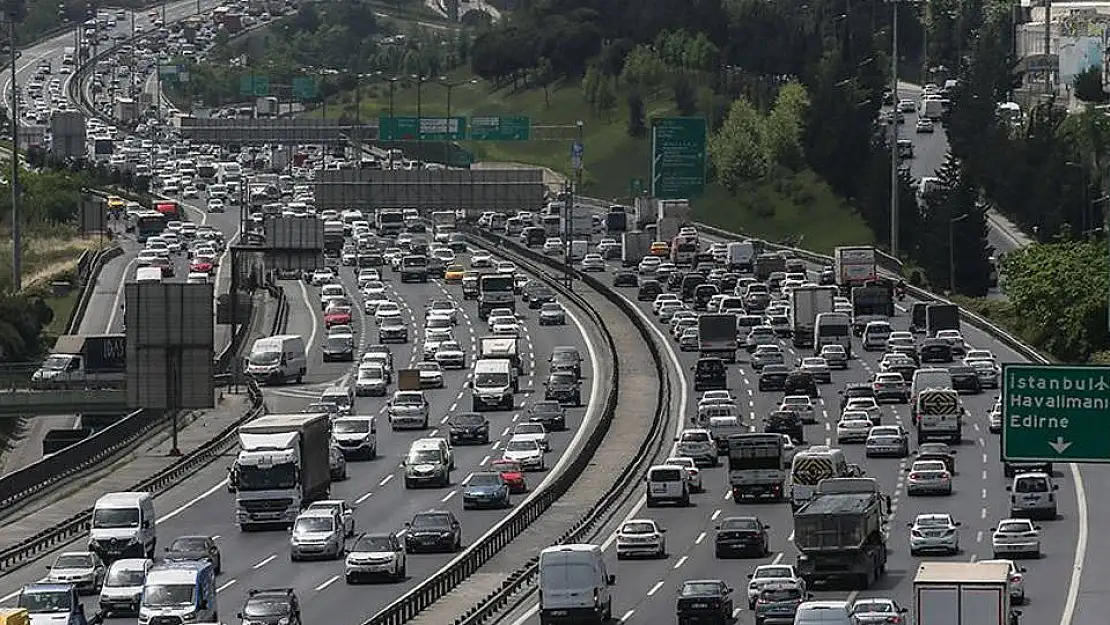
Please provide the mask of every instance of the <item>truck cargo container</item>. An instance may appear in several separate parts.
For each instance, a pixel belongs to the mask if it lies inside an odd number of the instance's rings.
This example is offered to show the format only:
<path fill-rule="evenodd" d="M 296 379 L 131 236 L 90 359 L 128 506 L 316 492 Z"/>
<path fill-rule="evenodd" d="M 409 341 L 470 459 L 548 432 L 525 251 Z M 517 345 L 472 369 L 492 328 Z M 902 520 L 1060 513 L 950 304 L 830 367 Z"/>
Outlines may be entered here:
<path fill-rule="evenodd" d="M 39 369 L 32 374 L 32 384 L 55 387 L 98 385 L 111 386 L 123 384 L 126 378 L 126 338 L 124 334 L 106 335 L 64 335 L 58 338 L 53 350 Z"/>
<path fill-rule="evenodd" d="M 814 341 L 817 315 L 834 312 L 836 291 L 835 287 L 819 286 L 799 286 L 792 289 L 789 296 L 790 310 L 790 329 L 793 346 L 798 347 L 813 347 Z"/>
<path fill-rule="evenodd" d="M 698 342 L 699 352 L 702 357 L 718 357 L 727 363 L 735 363 L 738 346 L 737 335 L 737 317 L 733 314 L 703 314 L 698 317 Z"/>
<path fill-rule="evenodd" d="M 834 275 L 836 284 L 845 295 L 849 295 L 853 287 L 861 286 L 877 278 L 876 250 L 869 246 L 846 246 L 834 248 Z"/>
<path fill-rule="evenodd" d="M 797 561 L 798 573 L 810 584 L 838 580 L 847 581 L 854 589 L 865 590 L 885 574 L 887 558 L 885 529 L 889 507 L 889 498 L 879 492 L 877 481 L 871 478 L 836 478 L 820 481 L 814 499 L 794 513 L 794 543 L 800 554 Z"/>
<path fill-rule="evenodd" d="M 914 602 L 913 613 L 915 625 L 1016 625 L 1020 613 L 1013 610 L 1010 601 L 1010 572 L 1008 564 L 1001 562 L 970 562 L 928 561 L 920 563 L 913 584 Z"/>

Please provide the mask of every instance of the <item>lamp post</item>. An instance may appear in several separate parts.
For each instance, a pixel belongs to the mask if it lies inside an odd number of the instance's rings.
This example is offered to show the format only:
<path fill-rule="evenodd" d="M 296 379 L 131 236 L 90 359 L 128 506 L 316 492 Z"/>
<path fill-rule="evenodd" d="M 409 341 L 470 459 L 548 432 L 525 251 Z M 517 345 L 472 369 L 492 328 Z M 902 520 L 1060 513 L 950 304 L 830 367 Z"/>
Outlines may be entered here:
<path fill-rule="evenodd" d="M 418 143 L 422 141 L 422 132 L 421 128 L 422 124 L 422 86 L 427 79 L 422 75 L 412 75 L 412 78 L 417 81 L 417 121 L 416 138 Z"/>
<path fill-rule="evenodd" d="M 964 221 L 970 216 L 967 212 L 965 214 L 949 219 L 948 241 L 949 255 L 949 293 L 955 293 L 955 277 L 954 254 L 954 227 L 956 223 Z"/>
<path fill-rule="evenodd" d="M 19 139 L 18 134 L 19 124 L 17 68 L 16 61 L 17 57 L 16 24 L 23 16 L 25 6 L 21 0 L 8 0 L 2 5 L 8 21 L 9 31 L 9 60 L 11 91 L 11 105 L 9 111 L 12 141 L 9 184 L 11 192 L 12 240 L 13 249 L 12 253 L 13 291 L 18 293 L 22 288 L 22 236 L 19 209 Z"/>
<path fill-rule="evenodd" d="M 446 89 L 446 120 L 445 129 L 447 136 L 444 142 L 444 160 L 443 162 L 446 167 L 450 162 L 451 143 L 452 101 L 452 95 L 453 89 L 466 83 L 457 83 L 449 81 L 446 76 L 441 76 L 438 83 Z"/>
<path fill-rule="evenodd" d="M 894 111 L 891 121 L 891 138 L 890 149 L 891 153 L 890 174 L 891 185 L 890 194 L 890 250 L 893 257 L 897 258 L 899 254 L 899 195 L 898 156 L 897 145 L 899 136 L 898 111 L 898 103 L 899 99 L 898 88 L 899 81 L 898 72 L 898 7 L 900 0 L 888 0 L 892 7 L 891 73 L 892 81 L 892 94 L 894 105 Z"/>
<path fill-rule="evenodd" d="M 388 79 L 389 85 L 389 117 L 392 119 L 394 116 L 394 97 L 396 85 L 398 79 L 396 77 L 392 77 Z"/>

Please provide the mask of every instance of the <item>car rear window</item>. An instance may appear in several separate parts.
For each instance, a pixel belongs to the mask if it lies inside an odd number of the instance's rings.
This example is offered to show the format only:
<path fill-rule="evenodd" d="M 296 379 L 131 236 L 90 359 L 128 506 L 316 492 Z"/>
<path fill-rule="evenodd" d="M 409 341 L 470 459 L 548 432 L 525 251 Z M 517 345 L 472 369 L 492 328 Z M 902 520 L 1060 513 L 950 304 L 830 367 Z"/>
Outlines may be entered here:
<path fill-rule="evenodd" d="M 682 469 L 676 468 L 663 468 L 651 471 L 650 481 L 655 482 L 666 482 L 679 481 L 683 479 L 683 474 Z"/>

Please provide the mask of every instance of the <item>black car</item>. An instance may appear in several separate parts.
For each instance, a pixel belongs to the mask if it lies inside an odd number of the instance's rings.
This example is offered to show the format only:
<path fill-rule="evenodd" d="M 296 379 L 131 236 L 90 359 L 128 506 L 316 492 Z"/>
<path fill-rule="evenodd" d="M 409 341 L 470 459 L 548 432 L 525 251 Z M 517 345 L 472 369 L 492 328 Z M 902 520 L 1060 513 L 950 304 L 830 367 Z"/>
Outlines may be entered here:
<path fill-rule="evenodd" d="M 840 406 L 840 411 L 843 411 L 850 399 L 860 398 L 874 398 L 877 400 L 874 388 L 871 383 L 848 383 L 840 393 L 841 397 Z"/>
<path fill-rule="evenodd" d="M 947 363 L 951 363 L 954 359 L 951 345 L 946 340 L 933 338 L 924 340 L 919 348 L 920 360 L 921 363 L 930 363 L 934 362 Z"/>
<path fill-rule="evenodd" d="M 740 555 L 755 557 L 762 557 L 769 554 L 769 538 L 767 530 L 771 527 L 762 522 L 759 518 L 750 516 L 736 516 L 722 519 L 716 527 L 714 541 L 716 558 L 725 558 Z"/>
<path fill-rule="evenodd" d="M 578 377 L 569 371 L 553 371 L 544 383 L 545 389 L 544 400 L 553 400 L 563 405 L 581 406 L 581 385 Z"/>
<path fill-rule="evenodd" d="M 478 413 L 460 413 L 451 416 L 448 420 L 449 440 L 452 445 L 464 443 L 487 444 L 491 441 L 489 431 L 490 425 L 488 419 Z"/>
<path fill-rule="evenodd" d="M 978 374 L 974 368 L 961 365 L 948 368 L 951 378 L 953 389 L 961 393 L 972 394 L 978 394 L 983 392 L 981 381 Z"/>
<path fill-rule="evenodd" d="M 818 279 L 818 284 L 823 286 L 828 285 L 835 285 L 836 281 L 836 277 L 834 269 L 830 267 L 826 267 L 821 270 Z"/>
<path fill-rule="evenodd" d="M 659 295 L 664 292 L 662 284 L 656 280 L 645 280 L 640 284 L 637 295 L 637 300 L 642 302 L 647 301 L 652 301 Z"/>
<path fill-rule="evenodd" d="M 549 358 L 549 364 L 551 372 L 568 372 L 573 374 L 576 379 L 581 378 L 582 373 L 581 368 L 582 358 L 577 347 L 571 346 L 557 346 L 553 348 L 551 356 Z"/>
<path fill-rule="evenodd" d="M 520 236 L 526 247 L 533 247 L 543 245 L 547 237 L 544 227 L 532 226 L 530 227 L 524 228 Z"/>
<path fill-rule="evenodd" d="M 690 580 L 684 582 L 679 590 L 676 605 L 677 618 L 679 623 L 685 625 L 695 623 L 703 623 L 724 624 L 731 621 L 733 610 L 732 589 L 723 580 Z"/>
<path fill-rule="evenodd" d="M 528 300 L 529 309 L 537 309 L 542 308 L 543 304 L 557 301 L 557 293 L 547 285 L 540 285 L 538 288 L 534 289 Z"/>
<path fill-rule="evenodd" d="M 268 625 L 302 625 L 301 613 L 298 599 L 293 588 L 276 588 L 272 589 L 251 589 L 241 611 L 237 616 L 244 622 Z"/>
<path fill-rule="evenodd" d="M 810 372 L 800 370 L 796 370 L 789 373 L 784 384 L 784 391 L 786 395 L 804 395 L 814 398 L 819 397 L 819 392 L 816 380 Z"/>
<path fill-rule="evenodd" d="M 348 336 L 338 335 L 327 337 L 324 341 L 322 348 L 324 362 L 339 361 L 353 361 L 355 349 L 354 341 Z"/>
<path fill-rule="evenodd" d="M 614 275 L 613 282 L 613 287 L 638 287 L 639 281 L 637 274 L 631 271 L 619 271 Z"/>
<path fill-rule="evenodd" d="M 201 561 L 207 561 L 211 563 L 216 574 L 220 574 L 222 570 L 222 561 L 220 551 L 214 540 L 208 536 L 184 536 L 174 539 L 165 550 L 164 560 L 172 562 Z"/>
<path fill-rule="evenodd" d="M 724 361 L 719 358 L 705 357 L 707 358 L 699 358 L 694 367 L 694 390 L 697 392 L 708 390 L 724 390 L 728 388 L 727 381 L 727 371 Z"/>
<path fill-rule="evenodd" d="M 914 454 L 914 460 L 938 460 L 944 462 L 949 473 L 956 474 L 955 455 L 957 453 L 944 443 L 922 443 Z"/>
<path fill-rule="evenodd" d="M 794 411 L 776 411 L 769 414 L 764 420 L 764 433 L 784 434 L 789 436 L 796 444 L 800 444 L 804 443 L 804 424 L 799 414 Z"/>
<path fill-rule="evenodd" d="M 415 514 L 405 526 L 407 530 L 405 534 L 405 548 L 407 553 L 430 552 L 459 552 L 462 548 L 461 525 L 455 515 L 451 511 L 435 510 Z"/>
<path fill-rule="evenodd" d="M 529 409 L 529 421 L 535 423 L 542 423 L 547 431 L 562 431 L 566 429 L 566 412 L 564 407 L 557 401 L 545 401 L 534 402 Z"/>
<path fill-rule="evenodd" d="M 784 365 L 770 364 L 763 367 L 759 374 L 758 391 L 783 391 L 786 387 L 786 382 L 790 372 L 789 368 Z"/>

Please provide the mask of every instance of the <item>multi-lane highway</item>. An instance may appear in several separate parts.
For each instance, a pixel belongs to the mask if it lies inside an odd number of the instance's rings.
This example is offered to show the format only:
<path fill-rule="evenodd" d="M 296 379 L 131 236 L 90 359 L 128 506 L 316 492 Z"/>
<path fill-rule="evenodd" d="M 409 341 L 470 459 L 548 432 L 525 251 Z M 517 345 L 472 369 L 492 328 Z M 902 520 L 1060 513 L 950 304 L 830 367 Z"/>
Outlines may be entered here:
<path fill-rule="evenodd" d="M 738 622 L 751 622 L 751 614 L 742 606 L 748 575 L 759 564 L 796 561 L 790 504 L 735 503 L 730 499 L 726 467 L 701 470 L 707 493 L 694 495 L 694 505 L 688 508 L 634 508 L 626 518 L 653 518 L 667 528 L 667 559 L 616 562 L 618 614 L 623 622 L 662 624 L 674 622 L 675 591 L 684 580 L 704 578 L 726 580 L 737 591 Z M 910 588 L 920 558 L 909 556 L 907 524 L 919 513 L 948 512 L 963 523 L 961 534 L 962 553 L 953 557 L 964 561 L 991 558 L 990 529 L 1009 514 L 1009 499 L 999 457 L 999 437 L 988 432 L 987 417 L 998 391 L 963 397 L 972 419 L 958 452 L 954 494 L 947 497 L 907 497 L 904 488 L 905 470 L 912 459 L 866 459 L 862 445 L 835 445 L 835 424 L 840 412 L 838 392 L 846 383 L 868 381 L 878 369 L 879 352 L 865 352 L 857 345 L 858 357 L 847 372 L 834 372 L 832 384 L 822 386 L 817 409 L 817 425 L 807 426 L 807 441 L 812 444 L 830 443 L 843 449 L 849 463 L 858 463 L 892 498 L 889 573 L 868 591 L 852 592 L 815 588 L 814 598 L 891 597 L 906 607 L 912 605 Z M 1075 472 L 1060 464 L 1056 473 L 1061 485 L 1058 520 L 1044 522 L 1044 558 L 1025 562 L 1029 603 L 1022 607 L 1024 623 L 1058 623 L 1069 600 L 1078 536 L 1087 532 L 1076 496 Z M 732 515 L 755 515 L 771 526 L 771 557 L 747 560 L 717 560 L 713 548 L 714 525 L 720 518 Z M 776 408 L 782 394 L 757 391 L 758 376 L 745 360 L 729 368 L 729 386 L 750 426 L 761 430 L 760 419 Z M 1024 359 L 975 328 L 964 325 L 964 335 L 970 347 L 992 349 L 1000 362 L 1018 362 Z M 910 429 L 908 406 L 884 404 L 884 424 L 899 423 Z M 689 371 L 697 358 L 696 353 L 682 353 L 669 335 L 665 337 L 680 371 Z M 664 335 L 667 329 L 652 316 L 649 303 L 635 303 L 635 289 L 620 289 Z M 688 376 L 678 387 L 687 400 L 689 414 L 695 413 L 698 397 Z M 507 621 L 519 625 L 538 623 L 534 604 Z M 905 309 L 892 321 L 896 330 L 909 329 Z M 787 362 L 811 354 L 798 352 L 786 341 Z M 610 553 L 615 538 L 610 534 L 597 539 Z"/>

